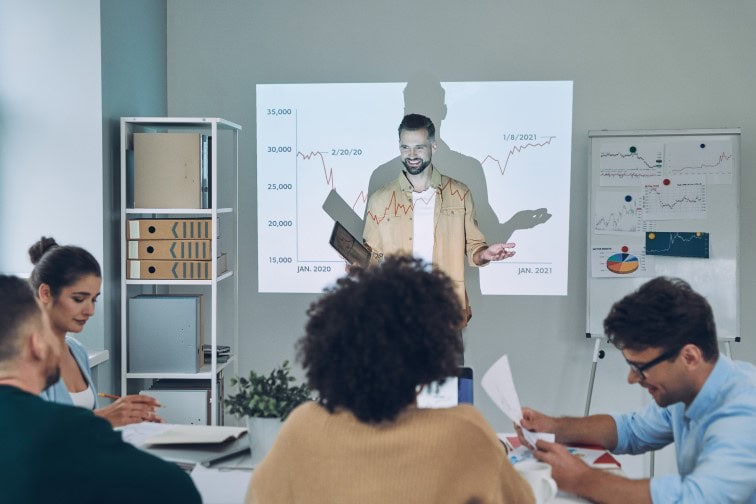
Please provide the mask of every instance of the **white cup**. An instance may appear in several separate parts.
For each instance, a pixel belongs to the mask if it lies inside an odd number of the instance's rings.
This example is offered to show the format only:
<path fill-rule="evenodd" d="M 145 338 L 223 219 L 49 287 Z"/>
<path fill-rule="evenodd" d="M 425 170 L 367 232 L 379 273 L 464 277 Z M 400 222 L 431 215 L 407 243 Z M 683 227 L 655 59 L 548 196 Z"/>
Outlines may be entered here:
<path fill-rule="evenodd" d="M 537 504 L 542 504 L 548 502 L 556 496 L 558 491 L 555 480 L 551 476 L 551 466 L 542 462 L 530 461 L 526 461 L 514 465 L 514 467 L 519 473 L 528 483 L 531 487 Z"/>

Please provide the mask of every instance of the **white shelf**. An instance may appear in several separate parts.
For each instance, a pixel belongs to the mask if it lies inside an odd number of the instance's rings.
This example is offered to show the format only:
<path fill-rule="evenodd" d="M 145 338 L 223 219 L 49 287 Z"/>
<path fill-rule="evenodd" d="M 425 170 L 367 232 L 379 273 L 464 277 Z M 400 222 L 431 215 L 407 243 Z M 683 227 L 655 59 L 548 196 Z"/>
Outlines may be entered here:
<path fill-rule="evenodd" d="M 163 372 L 150 372 L 126 373 L 126 377 L 130 379 L 209 379 L 213 376 L 210 364 L 206 364 L 201 367 L 199 372 L 195 373 Z M 234 362 L 235 358 L 232 355 L 227 362 L 216 364 L 216 374 L 220 372 Z"/>
<path fill-rule="evenodd" d="M 218 276 L 215 280 L 153 280 L 131 279 L 125 279 L 125 285 L 164 285 L 168 286 L 173 285 L 212 285 L 231 277 L 234 275 L 233 271 L 227 271 Z"/>
<path fill-rule="evenodd" d="M 96 351 L 88 351 L 88 361 L 90 368 L 92 368 L 109 360 L 109 350 L 98 350 Z"/>
<path fill-rule="evenodd" d="M 242 130 L 241 126 L 225 119 L 217 118 L 195 117 L 122 117 L 123 122 L 145 126 L 155 125 L 166 126 L 185 126 L 196 127 L 204 125 L 210 125 L 214 123 L 221 129 L 225 129 Z"/>
<path fill-rule="evenodd" d="M 232 208 L 205 209 L 187 208 L 127 208 L 124 212 L 128 215 L 144 215 L 148 214 L 169 215 L 179 214 L 196 215 L 211 215 L 215 213 L 221 214 L 234 212 Z"/>
<path fill-rule="evenodd" d="M 225 369 L 233 369 L 233 374 L 238 376 L 238 361 L 233 355 L 225 363 L 205 364 L 195 373 L 159 372 L 128 372 L 128 300 L 132 296 L 149 292 L 156 294 L 187 293 L 202 293 L 204 297 L 205 341 L 215 349 L 219 344 L 230 345 L 233 351 L 237 350 L 239 338 L 238 307 L 239 280 L 237 276 L 239 252 L 238 246 L 239 170 L 238 143 L 240 126 L 225 119 L 210 117 L 121 117 L 121 164 L 121 311 L 121 394 L 134 393 L 138 388 L 149 387 L 149 380 L 168 379 L 207 380 L 212 412 L 218 411 L 222 386 L 218 385 L 218 377 Z M 204 208 L 126 208 L 127 180 L 127 150 L 132 148 L 133 134 L 139 132 L 196 132 L 210 137 L 210 175 L 211 184 L 210 201 L 224 203 L 231 206 Z M 146 279 L 127 279 L 126 227 L 128 220 L 138 218 L 180 218 L 213 217 L 213 232 L 210 238 L 212 257 L 222 252 L 228 254 L 228 271 L 208 280 Z M 221 320 L 221 306 L 233 306 L 233 320 Z M 221 154 L 219 138 L 231 135 L 232 144 L 224 142 Z M 221 240 L 218 235 L 223 228 L 223 245 L 231 249 L 220 250 Z M 210 423 L 216 425 L 219 419 L 212 413 Z M 212 258 L 213 269 L 217 272 L 218 261 Z M 232 289 L 227 289 L 229 280 L 233 281 Z M 218 289 L 222 281 L 225 288 Z M 129 391 L 130 380 L 133 385 Z"/>

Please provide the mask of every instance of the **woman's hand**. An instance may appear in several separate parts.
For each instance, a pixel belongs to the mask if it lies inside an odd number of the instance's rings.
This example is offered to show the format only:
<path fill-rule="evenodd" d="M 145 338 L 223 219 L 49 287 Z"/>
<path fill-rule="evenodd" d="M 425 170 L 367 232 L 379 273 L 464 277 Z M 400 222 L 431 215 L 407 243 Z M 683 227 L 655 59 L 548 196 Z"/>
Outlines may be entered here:
<path fill-rule="evenodd" d="M 156 414 L 156 409 L 162 405 L 154 398 L 146 395 L 128 395 L 119 398 L 110 405 L 105 407 L 99 408 L 94 411 L 95 415 L 102 417 L 109 421 L 113 427 L 117 427 L 121 426 L 145 421 L 162 423 L 163 419 Z"/>

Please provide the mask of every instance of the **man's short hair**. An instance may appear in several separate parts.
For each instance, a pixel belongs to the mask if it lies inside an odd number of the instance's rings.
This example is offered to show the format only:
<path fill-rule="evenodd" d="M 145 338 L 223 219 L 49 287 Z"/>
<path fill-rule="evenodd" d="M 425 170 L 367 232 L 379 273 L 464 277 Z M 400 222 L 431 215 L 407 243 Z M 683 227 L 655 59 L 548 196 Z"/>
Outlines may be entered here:
<path fill-rule="evenodd" d="M 719 354 L 714 317 L 708 301 L 701 295 L 692 289 L 688 283 L 678 278 L 658 277 L 647 282 L 635 291 L 614 304 L 604 322 L 604 331 L 609 341 L 620 349 L 626 348 L 635 351 L 642 351 L 650 347 L 661 348 L 667 351 L 681 348 L 687 344 L 693 344 L 699 347 L 706 361 L 716 360 Z"/>
<path fill-rule="evenodd" d="M 309 307 L 305 334 L 298 343 L 298 357 L 304 367 L 310 387 L 318 391 L 321 404 L 332 412 L 339 408 L 350 410 L 361 422 L 374 423 L 393 420 L 406 407 L 415 402 L 417 385 L 445 379 L 457 374 L 457 357 L 463 350 L 459 333 L 463 318 L 459 299 L 448 276 L 417 259 L 406 256 L 389 256 L 378 266 L 365 269 L 355 267 Z"/>
<path fill-rule="evenodd" d="M 28 282 L 15 276 L 0 275 L 0 365 L 15 358 L 19 352 L 23 326 L 32 319 L 42 316 L 33 291 Z"/>
<path fill-rule="evenodd" d="M 430 118 L 420 114 L 406 114 L 402 120 L 398 128 L 398 133 L 400 137 L 403 130 L 414 131 L 425 129 L 428 134 L 428 138 L 431 143 L 435 142 L 435 127 Z"/>

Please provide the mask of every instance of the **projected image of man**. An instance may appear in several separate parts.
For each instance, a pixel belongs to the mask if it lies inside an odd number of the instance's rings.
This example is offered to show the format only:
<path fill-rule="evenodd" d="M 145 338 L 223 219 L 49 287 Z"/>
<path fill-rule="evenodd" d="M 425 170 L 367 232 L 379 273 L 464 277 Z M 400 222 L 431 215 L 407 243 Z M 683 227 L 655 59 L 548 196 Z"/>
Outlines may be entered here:
<path fill-rule="evenodd" d="M 469 320 L 471 313 L 464 283 L 465 255 L 471 266 L 482 266 L 491 261 L 498 261 L 514 256 L 514 242 L 488 244 L 478 226 L 471 192 L 465 184 L 442 174 L 431 162 L 436 148 L 434 124 L 429 118 L 419 114 L 407 114 L 399 126 L 400 160 L 404 168 L 398 177 L 371 194 L 368 200 L 363 239 L 372 249 L 372 262 L 379 263 L 385 255 L 398 254 L 413 255 L 428 261 L 451 277 L 465 312 L 465 320 Z"/>

